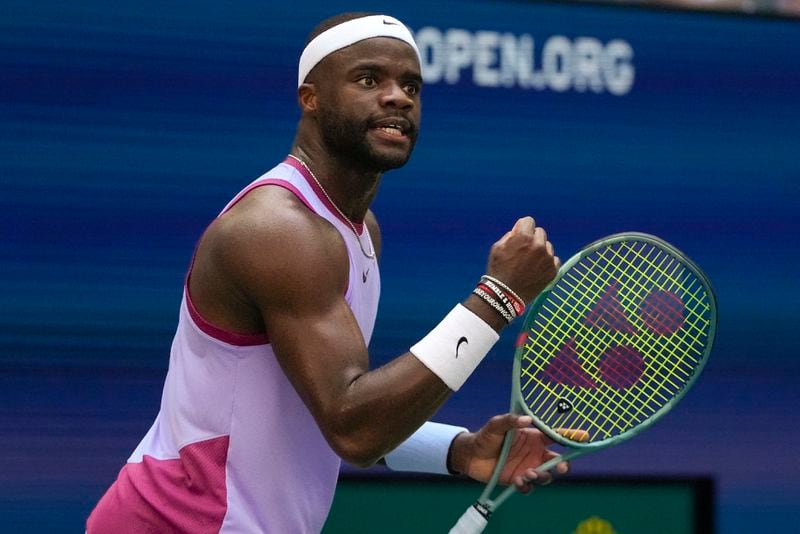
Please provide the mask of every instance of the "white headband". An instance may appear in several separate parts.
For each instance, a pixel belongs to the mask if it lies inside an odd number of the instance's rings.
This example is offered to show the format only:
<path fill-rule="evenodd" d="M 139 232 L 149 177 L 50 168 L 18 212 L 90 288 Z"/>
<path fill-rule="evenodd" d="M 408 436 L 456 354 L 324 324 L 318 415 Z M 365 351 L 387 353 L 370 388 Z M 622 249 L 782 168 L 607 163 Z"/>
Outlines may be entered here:
<path fill-rule="evenodd" d="M 407 43 L 413 48 L 421 62 L 420 53 L 409 29 L 397 19 L 387 15 L 375 15 L 354 19 L 335 26 L 318 35 L 305 47 L 300 58 L 298 73 L 298 87 L 302 84 L 310 71 L 323 59 L 331 53 L 363 40 L 376 37 L 388 37 L 398 39 Z"/>

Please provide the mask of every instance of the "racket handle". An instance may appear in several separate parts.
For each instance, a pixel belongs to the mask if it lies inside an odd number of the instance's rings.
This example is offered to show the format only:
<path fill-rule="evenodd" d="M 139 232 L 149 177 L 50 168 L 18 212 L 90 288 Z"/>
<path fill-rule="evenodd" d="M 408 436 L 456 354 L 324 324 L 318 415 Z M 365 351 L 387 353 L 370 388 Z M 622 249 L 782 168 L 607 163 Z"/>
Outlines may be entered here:
<path fill-rule="evenodd" d="M 472 505 L 463 514 L 449 532 L 449 534 L 480 534 L 485 528 L 488 522 L 488 518 L 477 509 L 476 505 Z"/>

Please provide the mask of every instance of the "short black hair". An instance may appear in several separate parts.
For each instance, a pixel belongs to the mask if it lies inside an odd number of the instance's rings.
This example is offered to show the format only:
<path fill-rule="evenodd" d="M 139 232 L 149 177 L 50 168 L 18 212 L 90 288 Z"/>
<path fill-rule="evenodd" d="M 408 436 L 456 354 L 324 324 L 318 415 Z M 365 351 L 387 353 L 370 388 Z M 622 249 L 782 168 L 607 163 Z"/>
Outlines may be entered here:
<path fill-rule="evenodd" d="M 307 46 L 312 40 L 325 31 L 333 27 L 348 21 L 369 16 L 377 15 L 380 13 L 366 12 L 346 12 L 328 18 L 319 23 L 311 32 L 308 37 L 304 46 Z"/>

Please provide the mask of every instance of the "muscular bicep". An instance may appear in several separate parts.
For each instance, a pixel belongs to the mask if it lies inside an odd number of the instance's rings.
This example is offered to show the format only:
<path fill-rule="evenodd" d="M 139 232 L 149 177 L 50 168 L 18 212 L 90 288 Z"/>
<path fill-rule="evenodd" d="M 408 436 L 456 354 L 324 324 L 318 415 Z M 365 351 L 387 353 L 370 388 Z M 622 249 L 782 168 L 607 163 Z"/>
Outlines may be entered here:
<path fill-rule="evenodd" d="M 277 358 L 286 375 L 322 427 L 329 412 L 335 412 L 344 392 L 352 381 L 368 370 L 369 360 L 363 335 L 344 297 L 349 273 L 349 262 L 344 242 L 337 230 L 326 221 L 300 208 L 285 209 L 279 214 L 266 215 L 264 220 L 230 221 L 238 229 L 227 232 L 226 272 L 234 279 L 239 290 L 260 315 Z"/>
<path fill-rule="evenodd" d="M 346 398 L 346 391 L 356 379 L 368 371 L 369 363 L 367 349 L 360 329 L 344 299 L 333 298 L 313 309 L 307 309 L 297 313 L 287 313 L 278 309 L 268 313 L 265 318 L 270 334 L 270 339 L 277 357 L 282 368 L 322 428 L 330 415 L 334 415 L 339 409 L 339 403 Z"/>

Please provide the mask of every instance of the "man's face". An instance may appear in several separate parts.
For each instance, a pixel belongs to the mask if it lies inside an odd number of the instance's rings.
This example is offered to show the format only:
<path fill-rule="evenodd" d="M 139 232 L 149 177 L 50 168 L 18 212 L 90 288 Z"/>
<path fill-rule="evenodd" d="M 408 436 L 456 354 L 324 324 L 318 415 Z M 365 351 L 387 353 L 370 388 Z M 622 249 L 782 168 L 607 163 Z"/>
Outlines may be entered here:
<path fill-rule="evenodd" d="M 315 78 L 318 92 L 318 120 L 323 141 L 331 154 L 358 167 L 381 172 L 400 167 L 406 163 L 410 156 L 416 141 L 420 118 L 420 93 L 422 82 L 418 59 L 412 48 L 400 40 L 389 38 L 372 38 L 354 44 L 327 57 L 323 68 Z"/>

